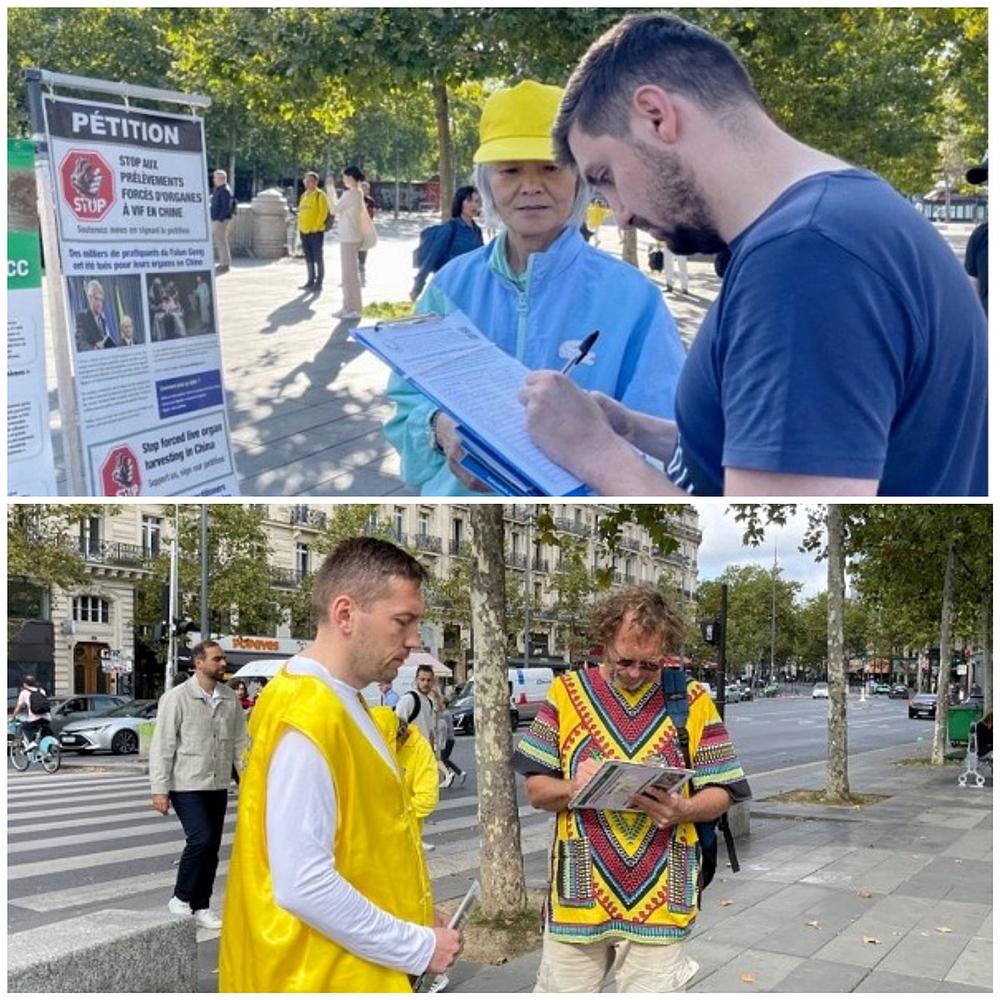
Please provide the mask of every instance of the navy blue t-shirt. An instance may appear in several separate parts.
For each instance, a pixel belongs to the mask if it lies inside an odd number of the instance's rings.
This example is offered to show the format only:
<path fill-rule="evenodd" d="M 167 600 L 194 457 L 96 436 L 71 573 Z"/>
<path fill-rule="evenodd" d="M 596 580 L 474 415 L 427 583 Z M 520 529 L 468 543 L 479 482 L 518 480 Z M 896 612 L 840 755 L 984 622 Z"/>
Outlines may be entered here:
<path fill-rule="evenodd" d="M 681 373 L 676 400 L 678 445 L 666 471 L 675 484 L 695 495 L 721 495 L 725 468 L 879 480 L 879 495 L 985 495 L 987 491 L 987 320 L 955 253 L 927 221 L 883 180 L 867 172 L 850 169 L 814 175 L 795 184 L 730 244 L 732 254 L 718 298 L 707 313 Z"/>

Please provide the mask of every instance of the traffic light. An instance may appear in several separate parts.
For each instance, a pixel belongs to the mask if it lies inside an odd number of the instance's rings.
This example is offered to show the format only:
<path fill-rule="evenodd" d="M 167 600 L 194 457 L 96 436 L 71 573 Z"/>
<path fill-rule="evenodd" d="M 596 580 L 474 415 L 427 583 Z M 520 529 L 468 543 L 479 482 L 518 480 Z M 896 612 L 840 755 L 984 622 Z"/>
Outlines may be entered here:
<path fill-rule="evenodd" d="M 192 619 L 181 617 L 175 617 L 173 620 L 173 634 L 178 637 L 185 636 L 195 628 L 196 624 Z"/>
<path fill-rule="evenodd" d="M 717 619 L 705 619 L 700 622 L 703 640 L 707 643 L 713 645 L 718 645 L 720 641 L 721 629 L 721 622 Z"/>

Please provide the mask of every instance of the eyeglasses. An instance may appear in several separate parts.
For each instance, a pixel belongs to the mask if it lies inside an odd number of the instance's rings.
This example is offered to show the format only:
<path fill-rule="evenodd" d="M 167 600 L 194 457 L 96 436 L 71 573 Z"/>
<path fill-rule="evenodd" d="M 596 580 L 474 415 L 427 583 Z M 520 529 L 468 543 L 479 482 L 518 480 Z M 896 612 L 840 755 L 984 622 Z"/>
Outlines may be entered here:
<path fill-rule="evenodd" d="M 620 658 L 612 655 L 609 659 L 611 664 L 616 668 L 620 670 L 627 670 L 637 666 L 644 673 L 658 674 L 661 669 L 661 661 L 648 661 L 625 658 Z"/>

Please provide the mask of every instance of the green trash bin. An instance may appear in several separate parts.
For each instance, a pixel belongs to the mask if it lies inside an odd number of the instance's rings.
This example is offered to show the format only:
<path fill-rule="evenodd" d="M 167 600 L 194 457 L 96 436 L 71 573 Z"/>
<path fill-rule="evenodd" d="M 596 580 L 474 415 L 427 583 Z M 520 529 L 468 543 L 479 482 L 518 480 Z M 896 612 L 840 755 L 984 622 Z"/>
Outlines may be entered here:
<path fill-rule="evenodd" d="M 139 733 L 139 746 L 138 753 L 140 758 L 149 758 L 150 746 L 155 727 L 155 721 L 149 721 L 147 722 L 141 722 L 138 727 Z"/>
<path fill-rule="evenodd" d="M 968 744 L 970 726 L 981 718 L 983 712 L 980 706 L 951 706 L 948 711 L 948 738 L 952 746 Z"/>

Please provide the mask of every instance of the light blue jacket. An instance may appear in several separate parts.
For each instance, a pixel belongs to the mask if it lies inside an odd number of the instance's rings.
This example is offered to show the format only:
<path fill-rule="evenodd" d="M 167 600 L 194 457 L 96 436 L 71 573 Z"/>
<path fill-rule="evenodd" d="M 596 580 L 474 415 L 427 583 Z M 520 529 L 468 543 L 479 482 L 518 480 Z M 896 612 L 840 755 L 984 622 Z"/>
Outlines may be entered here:
<path fill-rule="evenodd" d="M 573 370 L 573 380 L 584 389 L 600 391 L 637 410 L 673 420 L 675 387 L 685 355 L 676 327 L 658 289 L 635 268 L 586 243 L 577 229 L 569 226 L 545 252 L 531 254 L 524 275 L 513 275 L 506 260 L 504 232 L 484 248 L 456 257 L 437 273 L 417 304 L 416 311 L 448 314 L 461 309 L 489 339 L 531 369 L 559 369 L 576 354 L 580 342 L 596 328 L 601 334 L 587 358 Z M 435 406 L 396 374 L 391 375 L 387 392 L 397 411 L 384 428 L 386 436 L 401 454 L 403 479 L 427 496 L 473 495 L 449 471 L 446 459 L 432 447 L 429 425 Z"/>

